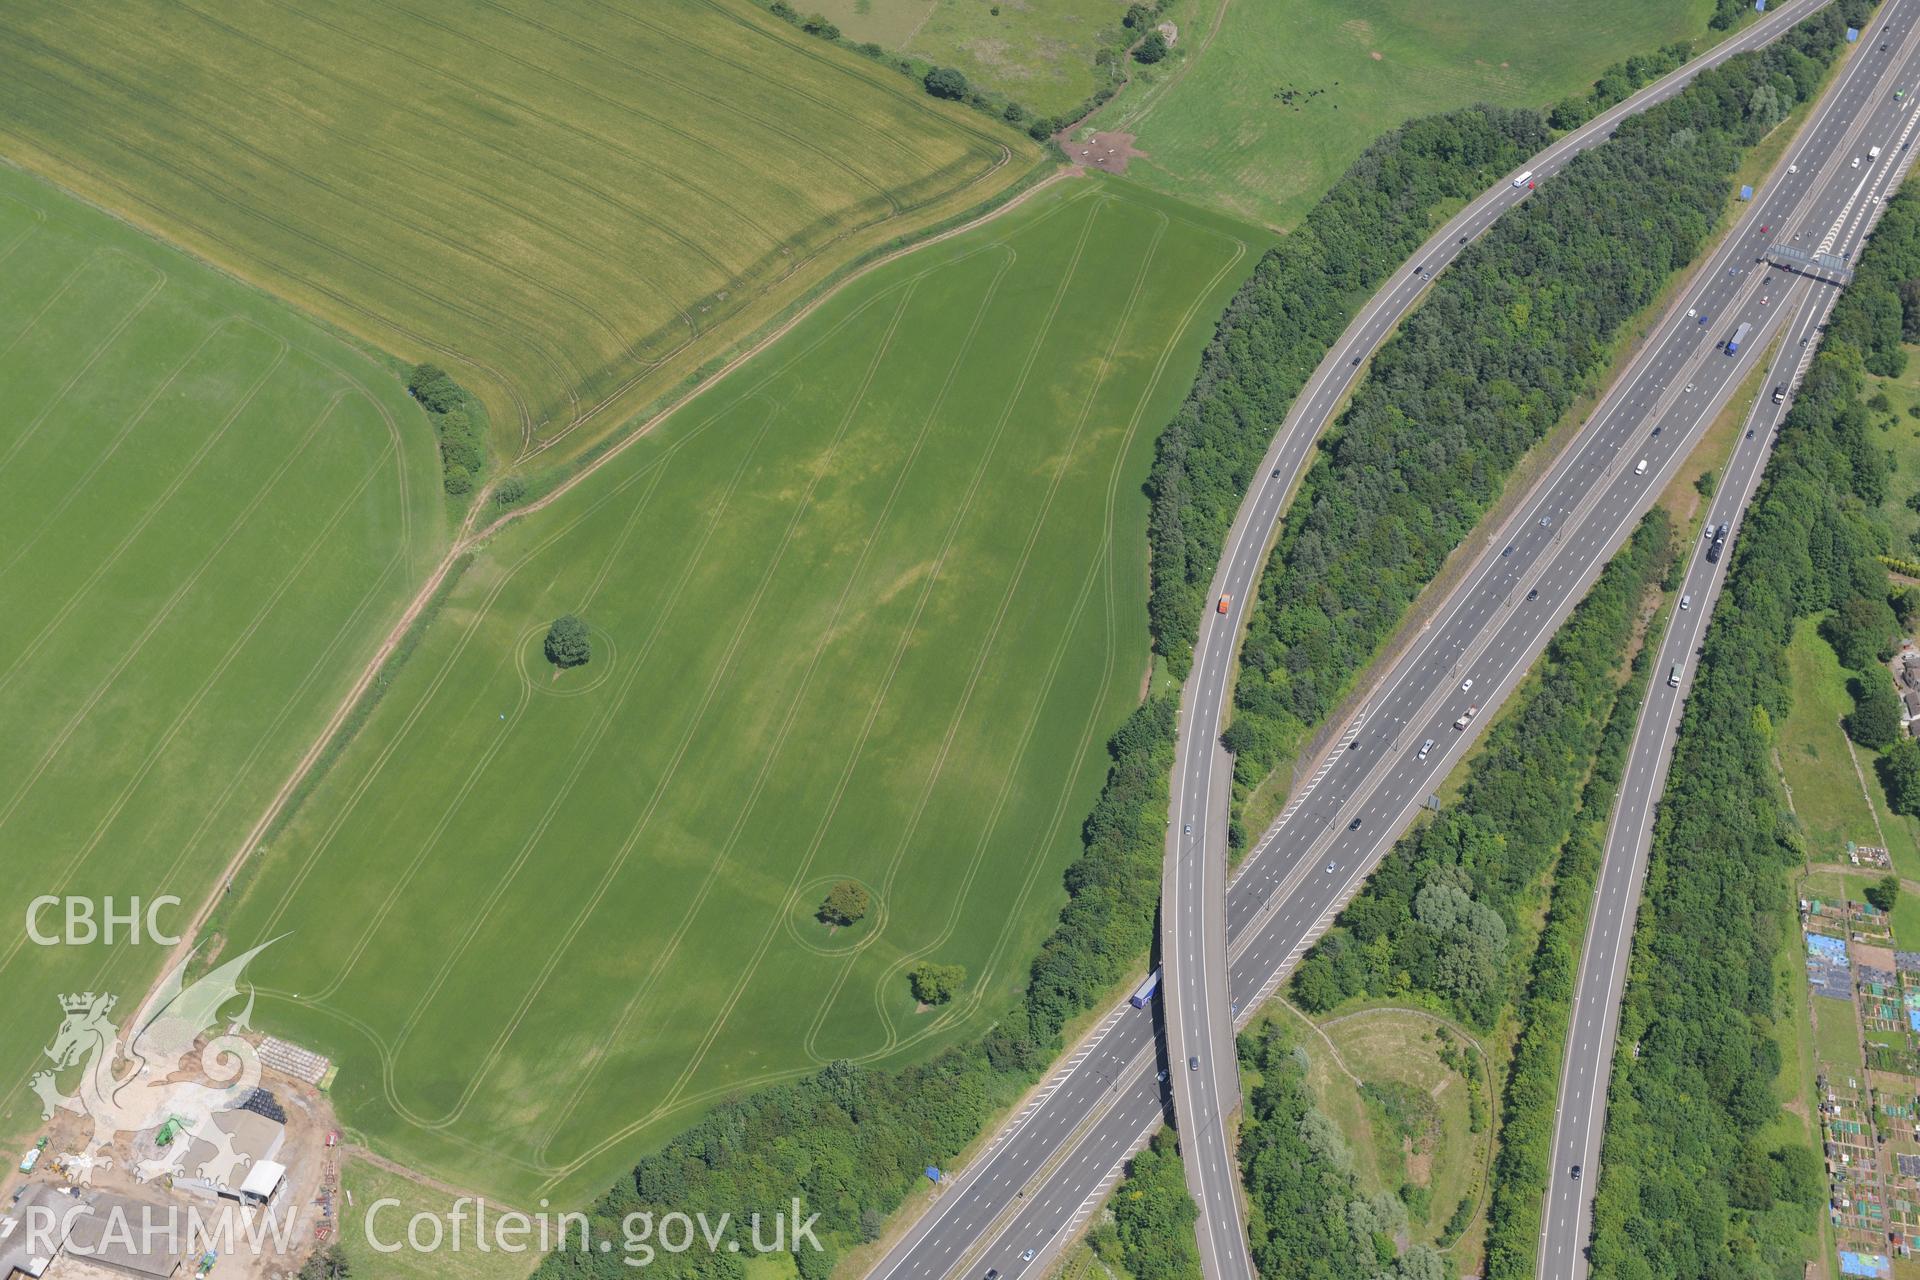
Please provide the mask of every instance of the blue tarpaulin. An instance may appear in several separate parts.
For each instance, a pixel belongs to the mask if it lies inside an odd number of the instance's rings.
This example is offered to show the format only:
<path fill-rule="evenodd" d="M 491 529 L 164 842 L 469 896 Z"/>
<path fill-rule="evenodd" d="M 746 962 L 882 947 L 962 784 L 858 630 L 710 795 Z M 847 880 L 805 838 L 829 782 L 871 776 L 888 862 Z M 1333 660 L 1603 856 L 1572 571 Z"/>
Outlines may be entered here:
<path fill-rule="evenodd" d="M 1859 37 L 1859 30 L 1849 27 L 1846 32 L 1846 39 L 1848 43 L 1856 42 Z"/>
<path fill-rule="evenodd" d="M 1845 1275 L 1888 1278 L 1891 1274 L 1890 1261 L 1883 1255 L 1858 1253 L 1846 1251 L 1839 1251 L 1840 1269 Z"/>
<path fill-rule="evenodd" d="M 1751 185 L 1743 185 L 1740 190 L 1740 199 L 1744 201 L 1749 201 L 1753 198 L 1754 190 Z"/>
<path fill-rule="evenodd" d="M 925 1175 L 931 1182 L 938 1183 L 941 1179 L 941 1174 L 939 1168 L 932 1166 L 928 1166 L 925 1170 Z"/>

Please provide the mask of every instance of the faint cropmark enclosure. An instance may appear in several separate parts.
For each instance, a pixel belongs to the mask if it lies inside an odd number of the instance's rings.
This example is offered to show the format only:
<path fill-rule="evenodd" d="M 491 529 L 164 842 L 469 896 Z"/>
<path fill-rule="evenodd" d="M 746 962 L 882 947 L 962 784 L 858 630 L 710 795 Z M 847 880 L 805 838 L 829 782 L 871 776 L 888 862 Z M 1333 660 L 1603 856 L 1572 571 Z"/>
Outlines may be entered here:
<path fill-rule="evenodd" d="M 73 1172 L 78 1181 L 90 1182 L 92 1166 L 111 1167 L 111 1157 L 104 1154 L 119 1135 L 170 1129 L 166 1143 L 142 1144 L 156 1154 L 136 1159 L 133 1173 L 142 1183 L 164 1176 L 192 1176 L 229 1186 L 247 1161 L 213 1117 L 246 1103 L 260 1082 L 261 1068 L 256 1048 L 239 1034 L 252 1014 L 253 998 L 224 1031 L 214 1031 L 222 1007 L 240 995 L 242 971 L 268 942 L 235 958 L 189 986 L 183 982 L 187 960 L 174 968 L 138 1015 L 119 1025 L 111 1019 L 118 997 L 90 992 L 60 996 L 64 1018 L 45 1056 L 54 1064 L 31 1079 L 47 1120 L 60 1109 L 91 1119 L 94 1131 Z M 72 1094 L 62 1092 L 58 1077 L 78 1068 Z M 193 1170 L 185 1167 L 189 1151 L 212 1152 Z"/>

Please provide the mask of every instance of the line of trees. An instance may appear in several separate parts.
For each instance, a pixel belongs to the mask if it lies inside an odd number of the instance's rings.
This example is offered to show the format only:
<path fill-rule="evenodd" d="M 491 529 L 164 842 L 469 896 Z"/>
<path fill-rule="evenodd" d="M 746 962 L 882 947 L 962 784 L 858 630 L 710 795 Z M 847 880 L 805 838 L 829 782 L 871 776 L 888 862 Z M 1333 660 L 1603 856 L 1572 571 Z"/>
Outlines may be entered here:
<path fill-rule="evenodd" d="M 1611 140 L 1574 158 L 1556 178 L 1499 220 L 1436 284 L 1430 297 L 1379 355 L 1308 472 L 1265 572 L 1242 654 L 1234 722 L 1227 736 L 1242 790 L 1257 784 L 1338 702 L 1445 560 L 1496 500 L 1513 467 L 1605 372 L 1622 329 L 1701 248 L 1721 215 L 1739 159 L 1794 106 L 1818 91 L 1826 67 L 1842 48 L 1849 15 L 1865 12 L 1864 0 L 1843 0 L 1802 23 L 1763 51 L 1740 55 L 1701 75 L 1682 93 L 1622 123 Z"/>
<path fill-rule="evenodd" d="M 1556 130 L 1573 130 L 1608 108 L 1625 100 L 1640 89 L 1688 62 L 1693 56 L 1692 43 L 1683 41 L 1665 46 L 1649 54 L 1636 54 L 1607 68 L 1597 80 L 1589 94 L 1568 96 L 1549 109 L 1549 124 Z"/>
<path fill-rule="evenodd" d="M 1634 659 L 1631 679 L 1616 692 L 1571 831 L 1556 862 L 1548 910 L 1518 1013 L 1519 1031 L 1506 1072 L 1496 1154 L 1493 1167 L 1483 1274 L 1487 1280 L 1528 1280 L 1532 1276 L 1544 1199 L 1549 1181 L 1553 1128 L 1579 958 L 1587 931 L 1607 829 L 1657 653 L 1659 629 L 1649 632 Z"/>
<path fill-rule="evenodd" d="M 1492 729 L 1457 802 L 1398 841 L 1332 930 L 1310 952 L 1292 978 L 1293 999 L 1309 1011 L 1323 1012 L 1350 998 L 1417 998 L 1482 1029 L 1491 1028 L 1509 1004 L 1526 954 L 1514 945 L 1524 911 L 1573 828 L 1582 792 L 1616 701 L 1619 675 L 1646 594 L 1667 575 L 1674 558 L 1671 524 L 1663 508 L 1649 514 L 1549 645 L 1537 676 L 1522 689 L 1513 712 Z"/>
<path fill-rule="evenodd" d="M 1741 533 L 1678 734 L 1676 759 L 1656 822 L 1613 1070 L 1592 1250 L 1595 1275 L 1695 1277 L 1800 1271 L 1802 1236 L 1812 1230 L 1824 1190 L 1815 1153 L 1797 1140 L 1780 1141 L 1775 1080 L 1781 1067 L 1782 1003 L 1774 979 L 1774 960 L 1795 934 L 1788 872 L 1805 858 L 1804 842 L 1776 778 L 1774 727 L 1788 712 L 1793 694 L 1787 652 L 1797 621 L 1844 611 L 1849 600 L 1886 601 L 1891 586 L 1878 559 L 1888 533 L 1871 493 L 1883 492 L 1887 460 L 1863 397 L 1878 298 L 1920 272 L 1920 193 L 1896 197 L 1835 309 L 1826 339 L 1795 399 Z"/>
<path fill-rule="evenodd" d="M 1239 1157 L 1248 1204 L 1248 1238 L 1255 1267 L 1263 1277 L 1313 1276 L 1325 1280 L 1442 1280 L 1448 1273 L 1442 1256 L 1427 1245 L 1414 1245 L 1401 1255 L 1394 1239 L 1407 1227 L 1407 1206 L 1391 1191 L 1363 1194 L 1353 1169 L 1353 1156 L 1337 1124 L 1318 1109 L 1306 1082 L 1307 1055 L 1277 1023 L 1263 1019 L 1238 1037 L 1241 1066 L 1258 1074 L 1241 1127 Z"/>
<path fill-rule="evenodd" d="M 1153 503 L 1149 531 L 1152 577 L 1149 619 L 1156 648 L 1177 676 L 1187 671 L 1205 596 L 1235 511 L 1275 431 L 1312 372 L 1370 293 L 1430 235 L 1440 210 L 1472 195 L 1545 144 L 1550 135 L 1538 113 L 1479 106 L 1412 121 L 1375 142 L 1332 187 L 1294 232 L 1263 256 L 1218 323 L 1188 397 L 1158 439 L 1147 492 Z"/>
<path fill-rule="evenodd" d="M 485 413 L 475 398 L 435 364 L 421 363 L 411 369 L 407 384 L 409 392 L 426 413 L 435 431 L 442 463 L 444 489 L 450 496 L 463 496 L 471 492 L 476 479 L 485 468 Z"/>
<path fill-rule="evenodd" d="M 1096 87 L 1083 101 L 1057 116 L 1036 113 L 1010 95 L 972 83 L 959 68 L 932 64 L 914 55 L 892 52 L 876 42 L 851 40 L 832 20 L 819 13 L 802 13 L 788 0 L 767 0 L 768 12 L 810 35 L 875 61 L 919 82 L 929 96 L 962 103 L 1026 133 L 1034 140 L 1043 142 L 1058 131 L 1086 117 L 1113 97 L 1126 80 L 1125 63 L 1128 49 L 1139 41 L 1138 59 L 1144 63 L 1159 62 L 1172 50 L 1154 28 L 1170 0 L 1143 0 L 1130 5 L 1119 25 L 1099 28 L 1093 62 Z"/>

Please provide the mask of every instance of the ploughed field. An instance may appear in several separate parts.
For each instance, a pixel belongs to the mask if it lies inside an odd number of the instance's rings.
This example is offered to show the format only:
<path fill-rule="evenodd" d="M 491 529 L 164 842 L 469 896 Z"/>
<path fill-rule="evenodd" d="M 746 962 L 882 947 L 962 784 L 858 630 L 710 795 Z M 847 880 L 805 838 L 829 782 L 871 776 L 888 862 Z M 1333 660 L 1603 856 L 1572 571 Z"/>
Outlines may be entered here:
<path fill-rule="evenodd" d="M 96 921 L 171 893 L 187 904 L 154 917 L 163 931 L 180 932 L 439 554 L 446 534 L 434 443 L 422 415 L 389 371 L 273 302 L 20 172 L 0 165 L 0 725 L 0 917 L 10 922 L 0 948 L 0 1134 L 38 1125 L 41 1103 L 26 1087 L 62 1021 L 61 994 L 89 990 L 119 992 L 116 1020 L 129 1018 L 168 950 L 119 926 L 114 941 L 37 946 L 23 927 L 31 901 L 45 895 L 86 899 Z M 63 935 L 64 909 L 56 905 L 35 919 L 43 935 Z"/>
<path fill-rule="evenodd" d="M 280 937 L 255 963 L 261 1023 L 335 1055 L 346 1118 L 385 1152 L 454 1181 L 516 1198 L 580 1202 L 725 1095 L 833 1061 L 902 1062 L 978 1031 L 1013 1000 L 1064 896 L 1060 879 L 1105 771 L 1104 741 L 1139 701 L 1146 668 L 1144 482 L 1155 436 L 1185 393 L 1215 318 L 1255 255 L 1239 228 L 1112 179 L 1057 185 L 991 224 L 884 267 L 836 296 L 746 369 L 639 439 L 550 507 L 490 539 L 355 742 L 242 880 L 214 923 L 229 952 Z M 558 674 L 541 652 L 548 621 L 570 611 L 590 625 L 592 660 Z M 966 967 L 953 1003 L 920 1011 L 904 975 L 921 960 Z M 868 918 L 832 931 L 813 917 L 829 886 L 846 878 L 870 889 Z"/>
<path fill-rule="evenodd" d="M 990 199 L 1032 166 L 1039 149 L 965 109 L 932 100 L 906 77 L 815 41 L 742 0 L 460 0 L 452 6 L 351 0 L 319 7 L 282 0 L 136 0 L 110 5 L 27 0 L 0 13 L 0 147 L 4 153 L 390 352 L 443 365 L 487 403 L 498 448 L 509 456 L 562 443 L 561 454 L 585 448 L 857 255 Z"/>

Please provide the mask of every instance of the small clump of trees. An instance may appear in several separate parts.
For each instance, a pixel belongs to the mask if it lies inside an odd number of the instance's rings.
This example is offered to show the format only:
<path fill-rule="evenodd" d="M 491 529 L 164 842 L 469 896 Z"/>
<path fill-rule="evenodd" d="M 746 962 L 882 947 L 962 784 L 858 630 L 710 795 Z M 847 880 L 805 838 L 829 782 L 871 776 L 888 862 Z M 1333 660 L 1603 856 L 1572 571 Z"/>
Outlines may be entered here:
<path fill-rule="evenodd" d="M 1892 745 L 1898 738 L 1901 725 L 1901 708 L 1890 681 L 1878 667 L 1863 672 L 1850 681 L 1855 707 L 1845 719 L 1845 730 L 1855 743 L 1872 750 L 1882 750 Z"/>
<path fill-rule="evenodd" d="M 966 98 L 968 91 L 968 82 L 964 74 L 955 68 L 937 66 L 929 69 L 923 79 L 924 88 L 931 96 L 951 100 L 960 100 Z"/>
<path fill-rule="evenodd" d="M 485 465 L 483 426 L 476 418 L 481 412 L 475 399 L 442 369 L 432 363 L 420 363 L 411 370 L 407 384 L 409 393 L 429 416 L 438 441 L 443 473 L 443 487 L 450 496 L 463 496 L 471 492 Z"/>
<path fill-rule="evenodd" d="M 871 906 L 870 894 L 865 887 L 851 880 L 843 880 L 831 886 L 815 917 L 823 923 L 833 926 L 850 926 L 866 916 Z"/>
<path fill-rule="evenodd" d="M 546 659 L 556 667 L 563 670 L 587 664 L 591 657 L 591 642 L 587 625 L 577 615 L 565 614 L 555 619 L 548 630 L 543 646 Z"/>
<path fill-rule="evenodd" d="M 952 999 L 964 982 L 966 975 L 964 967 L 959 965 L 924 962 L 909 970 L 908 979 L 914 998 L 921 1003 L 929 1006 L 946 1004 Z"/>

